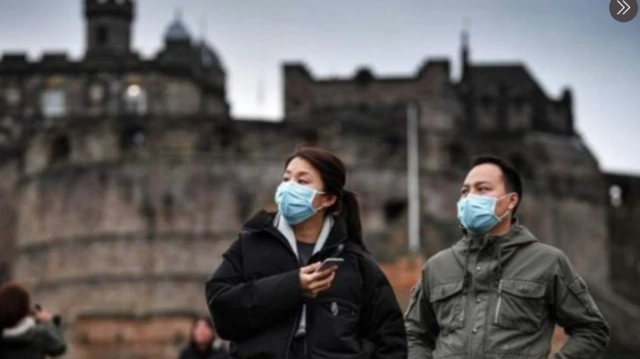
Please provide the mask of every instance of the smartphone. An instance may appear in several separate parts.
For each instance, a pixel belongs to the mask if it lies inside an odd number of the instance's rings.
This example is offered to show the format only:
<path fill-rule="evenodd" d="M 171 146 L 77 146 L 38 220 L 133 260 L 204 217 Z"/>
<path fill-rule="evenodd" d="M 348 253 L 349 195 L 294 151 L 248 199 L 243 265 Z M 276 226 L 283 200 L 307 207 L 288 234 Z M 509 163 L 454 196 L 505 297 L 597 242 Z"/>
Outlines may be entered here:
<path fill-rule="evenodd" d="M 321 266 L 315 271 L 318 272 L 327 269 L 333 266 L 339 266 L 345 260 L 342 258 L 327 258 L 322 262 Z"/>

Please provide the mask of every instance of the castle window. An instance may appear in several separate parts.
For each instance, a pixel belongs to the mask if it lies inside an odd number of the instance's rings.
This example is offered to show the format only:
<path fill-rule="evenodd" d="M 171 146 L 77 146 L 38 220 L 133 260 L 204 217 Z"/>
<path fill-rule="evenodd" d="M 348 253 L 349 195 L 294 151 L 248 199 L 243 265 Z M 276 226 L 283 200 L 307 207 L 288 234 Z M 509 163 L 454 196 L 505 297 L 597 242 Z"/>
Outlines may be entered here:
<path fill-rule="evenodd" d="M 390 153 L 394 153 L 401 148 L 402 143 L 402 139 L 399 136 L 391 134 L 387 134 L 383 139 L 382 143 L 383 142 Z"/>
<path fill-rule="evenodd" d="M 147 113 L 147 95 L 145 90 L 140 86 L 136 84 L 131 84 L 133 85 L 128 86 L 125 92 L 124 97 L 124 107 L 125 113 L 132 115 L 143 115 Z"/>
<path fill-rule="evenodd" d="M 67 136 L 59 136 L 54 139 L 51 146 L 50 164 L 55 164 L 62 163 L 68 160 L 70 156 L 71 150 L 71 146 L 69 140 Z"/>
<path fill-rule="evenodd" d="M 9 87 L 5 92 L 5 97 L 6 103 L 10 106 L 15 106 L 19 104 L 21 100 L 21 93 L 19 89 L 15 87 Z"/>
<path fill-rule="evenodd" d="M 297 98 L 293 98 L 287 101 L 291 110 L 295 110 L 299 109 L 303 106 L 303 102 L 301 99 Z"/>
<path fill-rule="evenodd" d="M 618 185 L 614 185 L 609 188 L 609 190 L 610 202 L 613 207 L 619 207 L 624 204 L 623 203 L 623 193 L 622 188 Z"/>
<path fill-rule="evenodd" d="M 495 103 L 494 98 L 493 98 L 489 96 L 484 96 L 480 98 L 480 103 L 484 110 L 492 110 L 494 106 Z"/>
<path fill-rule="evenodd" d="M 512 103 L 514 110 L 518 112 L 522 112 L 525 108 L 527 104 L 527 102 L 525 98 L 521 97 L 516 97 L 512 99 Z"/>
<path fill-rule="evenodd" d="M 385 219 L 387 223 L 391 223 L 397 220 L 406 212 L 407 208 L 407 204 L 406 200 L 392 200 L 384 204 L 384 211 Z"/>
<path fill-rule="evenodd" d="M 147 137 L 143 129 L 137 126 L 132 126 L 123 130 L 121 134 L 121 139 L 120 145 L 123 150 L 131 150 L 141 148 L 144 146 Z"/>
<path fill-rule="evenodd" d="M 91 104 L 98 104 L 102 103 L 105 98 L 105 87 L 100 84 L 93 84 L 89 89 L 89 97 Z"/>
<path fill-rule="evenodd" d="M 109 36 L 108 28 L 104 25 L 101 25 L 97 27 L 96 32 L 96 40 L 98 45 L 100 46 L 104 46 L 108 44 Z"/>
<path fill-rule="evenodd" d="M 66 92 L 62 89 L 54 88 L 44 90 L 41 94 L 40 103 L 42 112 L 45 117 L 56 117 L 63 116 L 66 112 Z"/>

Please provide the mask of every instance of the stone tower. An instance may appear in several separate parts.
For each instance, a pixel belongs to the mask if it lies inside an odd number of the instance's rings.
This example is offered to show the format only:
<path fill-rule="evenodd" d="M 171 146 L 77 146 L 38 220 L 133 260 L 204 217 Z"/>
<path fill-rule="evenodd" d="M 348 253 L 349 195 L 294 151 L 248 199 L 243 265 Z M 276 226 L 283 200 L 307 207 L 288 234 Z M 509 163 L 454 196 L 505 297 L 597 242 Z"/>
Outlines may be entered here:
<path fill-rule="evenodd" d="M 84 0 L 84 8 L 86 24 L 86 51 L 87 55 L 101 56 L 120 56 L 129 54 L 131 50 L 132 26 L 134 18 L 134 4 L 132 0 Z"/>
<path fill-rule="evenodd" d="M 0 62 L 0 93 L 11 92 L 10 102 L 2 101 L 0 117 L 6 119 L 2 149 L 8 155 L 2 169 L 0 208 L 7 208 L 6 220 L 0 221 L 16 250 L 12 276 L 32 289 L 36 301 L 63 314 L 70 345 L 69 358 L 174 358 L 187 337 L 192 315 L 207 315 L 204 299 L 204 283 L 242 222 L 236 211 L 236 189 L 228 171 L 212 157 L 224 157 L 235 150 L 224 142 L 233 139 L 225 131 L 229 123 L 223 63 L 205 39 L 193 40 L 179 18 L 167 27 L 164 47 L 154 58 L 144 59 L 129 49 L 135 2 L 130 0 L 85 0 L 87 43 L 86 56 L 79 61 L 69 60 L 65 54 L 46 54 L 35 62 L 21 54 L 5 55 Z"/>

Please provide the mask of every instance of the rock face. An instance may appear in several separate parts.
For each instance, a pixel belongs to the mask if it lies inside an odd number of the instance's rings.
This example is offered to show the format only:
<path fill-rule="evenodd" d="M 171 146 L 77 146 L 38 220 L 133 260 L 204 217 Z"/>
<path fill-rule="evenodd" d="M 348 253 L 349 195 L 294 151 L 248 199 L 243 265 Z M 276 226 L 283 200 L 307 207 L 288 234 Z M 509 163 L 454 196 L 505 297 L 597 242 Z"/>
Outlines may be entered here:
<path fill-rule="evenodd" d="M 471 156 L 489 153 L 507 158 L 525 176 L 526 190 L 519 217 L 542 241 L 563 248 L 589 283 L 614 330 L 614 344 L 619 348 L 637 346 L 640 321 L 639 311 L 640 249 L 634 220 L 640 220 L 640 177 L 602 173 L 595 158 L 573 127 L 572 96 L 568 90 L 557 100 L 548 97 L 523 64 L 472 65 L 466 43 L 462 50 L 462 78 L 452 81 L 448 60 L 434 59 L 424 63 L 412 77 L 379 77 L 364 67 L 348 78 L 316 79 L 303 64 L 284 64 L 284 119 L 278 123 L 231 118 L 226 97 L 225 70 L 217 53 L 204 40 L 194 41 L 179 17 L 168 26 L 164 46 L 154 58 L 142 59 L 129 46 L 136 4 L 130 0 L 85 0 L 87 51 L 81 61 L 69 60 L 65 54 L 46 54 L 36 62 L 18 53 L 5 53 L 0 61 L 0 225 L 3 231 L 0 278 L 13 278 L 27 284 L 38 301 L 64 314 L 72 348 L 67 358 L 175 358 L 178 348 L 186 341 L 192 315 L 206 314 L 203 285 L 246 218 L 260 208 L 273 208 L 273 192 L 280 179 L 284 158 L 299 144 L 315 144 L 334 150 L 350 167 L 349 187 L 360 194 L 367 245 L 384 264 L 404 306 L 423 259 L 454 243 L 460 236 L 454 209 Z M 419 106 L 418 137 L 422 258 L 407 257 L 407 103 Z"/>

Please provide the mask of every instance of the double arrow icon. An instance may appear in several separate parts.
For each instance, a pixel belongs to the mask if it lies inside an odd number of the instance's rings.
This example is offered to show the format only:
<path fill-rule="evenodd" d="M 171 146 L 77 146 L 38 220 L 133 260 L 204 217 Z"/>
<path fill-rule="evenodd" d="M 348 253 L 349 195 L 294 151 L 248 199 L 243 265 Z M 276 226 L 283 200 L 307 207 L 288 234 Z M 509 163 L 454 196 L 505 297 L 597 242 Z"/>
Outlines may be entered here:
<path fill-rule="evenodd" d="M 626 14 L 629 9 L 631 9 L 631 6 L 628 5 L 625 0 L 622 0 L 622 2 L 619 0 L 617 0 L 618 4 L 620 4 L 621 8 L 618 12 L 617 15 L 620 15 L 621 12 L 624 16 Z"/>

